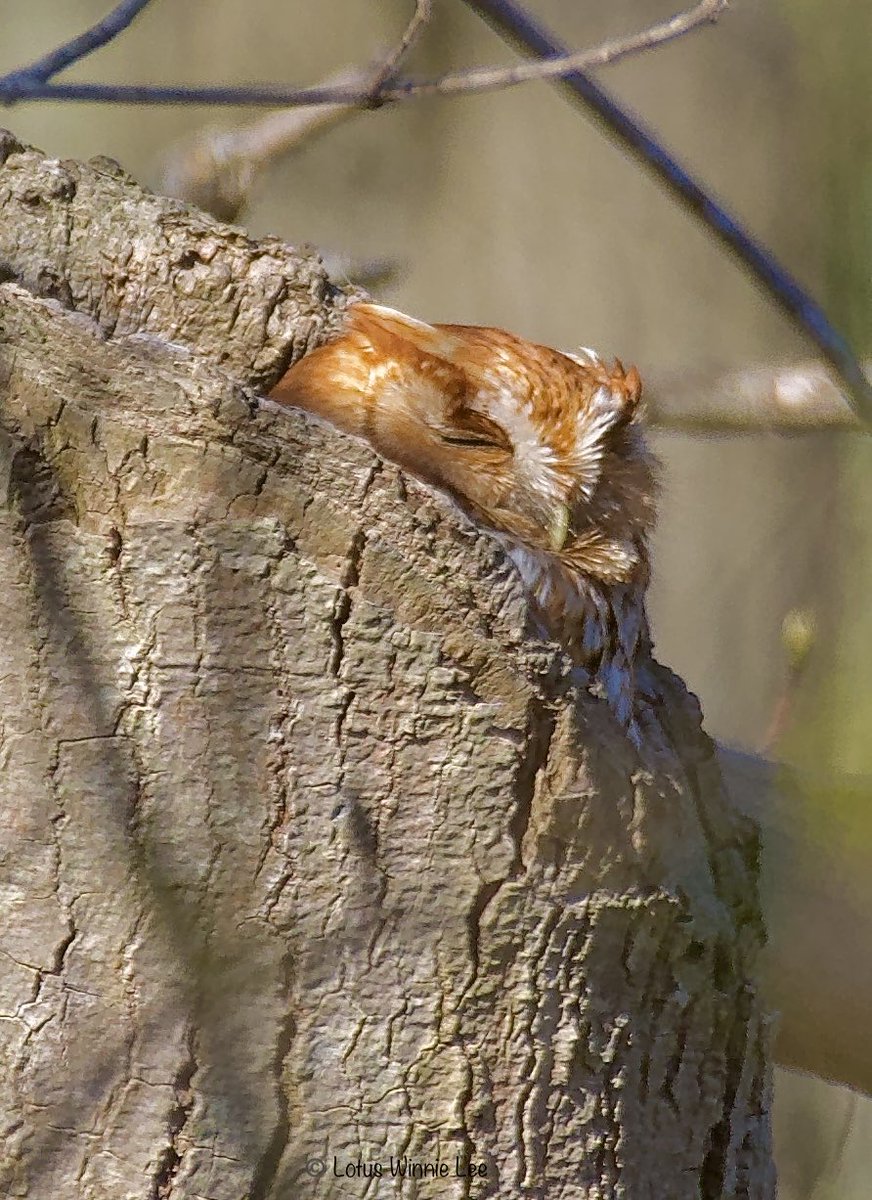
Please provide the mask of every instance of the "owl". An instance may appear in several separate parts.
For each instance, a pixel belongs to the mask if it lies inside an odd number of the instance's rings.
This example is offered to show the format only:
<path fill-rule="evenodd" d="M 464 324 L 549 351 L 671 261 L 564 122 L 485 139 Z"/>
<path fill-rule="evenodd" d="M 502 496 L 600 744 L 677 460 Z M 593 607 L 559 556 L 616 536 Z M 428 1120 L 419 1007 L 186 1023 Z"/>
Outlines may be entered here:
<path fill-rule="evenodd" d="M 272 400 L 312 412 L 341 430 L 365 440 L 380 455 L 451 498 L 471 520 L 501 543 L 523 580 L 533 615 L 544 635 L 559 642 L 605 698 L 634 743 L 641 737 L 636 717 L 638 663 L 651 651 L 643 596 L 649 579 L 648 537 L 655 517 L 655 469 L 640 423 L 641 384 L 637 369 L 606 363 L 590 349 L 568 354 L 529 342 L 498 328 L 426 323 L 380 305 L 360 301 L 350 307 L 343 333 L 293 364 L 270 395 Z"/>

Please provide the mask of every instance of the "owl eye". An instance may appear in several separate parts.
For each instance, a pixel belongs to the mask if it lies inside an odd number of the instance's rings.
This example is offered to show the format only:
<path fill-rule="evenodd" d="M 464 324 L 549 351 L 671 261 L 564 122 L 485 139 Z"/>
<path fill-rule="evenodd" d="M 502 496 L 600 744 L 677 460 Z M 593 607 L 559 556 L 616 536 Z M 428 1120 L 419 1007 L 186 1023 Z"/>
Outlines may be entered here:
<path fill-rule="evenodd" d="M 471 409 L 465 408 L 452 414 L 450 428 L 443 427 L 438 434 L 444 443 L 451 446 L 483 450 L 491 450 L 511 453 L 512 447 L 505 430 L 498 424 L 486 415 Z"/>
<path fill-rule="evenodd" d="M 441 440 L 446 444 L 454 446 L 483 449 L 502 449 L 506 448 L 492 439 L 478 434 L 440 434 Z"/>

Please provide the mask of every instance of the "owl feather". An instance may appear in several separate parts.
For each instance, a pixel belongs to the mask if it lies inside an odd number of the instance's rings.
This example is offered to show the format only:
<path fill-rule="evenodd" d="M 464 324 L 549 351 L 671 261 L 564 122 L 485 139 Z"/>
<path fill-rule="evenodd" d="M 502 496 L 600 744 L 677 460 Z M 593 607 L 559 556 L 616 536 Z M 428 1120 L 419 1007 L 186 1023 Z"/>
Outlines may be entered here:
<path fill-rule="evenodd" d="M 637 369 L 606 363 L 590 349 L 567 354 L 529 342 L 502 329 L 457 325 L 430 325 L 383 306 L 361 302 L 350 307 L 346 327 L 337 338 L 306 355 L 290 368 L 270 395 L 273 400 L 310 411 L 343 431 L 366 440 L 377 453 L 449 496 L 471 520 L 502 543 L 524 582 L 533 612 L 545 635 L 560 642 L 603 692 L 611 708 L 634 741 L 639 742 L 636 671 L 640 658 L 651 652 L 644 597 L 649 578 L 648 540 L 655 516 L 654 462 L 644 439 L 640 417 L 641 384 Z"/>

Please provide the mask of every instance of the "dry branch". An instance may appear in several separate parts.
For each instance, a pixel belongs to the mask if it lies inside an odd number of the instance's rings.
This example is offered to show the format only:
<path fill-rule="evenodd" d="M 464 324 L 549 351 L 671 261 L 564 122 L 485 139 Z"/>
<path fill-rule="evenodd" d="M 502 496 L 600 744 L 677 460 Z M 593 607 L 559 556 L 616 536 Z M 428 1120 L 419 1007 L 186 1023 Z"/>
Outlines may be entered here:
<path fill-rule="evenodd" d="M 29 65 L 5 77 L 4 82 L 12 81 L 23 87 L 43 84 L 62 71 L 114 40 L 120 33 L 124 32 L 152 0 L 122 0 L 111 12 L 88 29 Z"/>
<path fill-rule="evenodd" d="M 605 1195 L 764 1199 L 774 1195 L 769 1159 L 767 1027 L 752 975 L 761 940 L 754 827 L 727 804 L 695 701 L 663 667 L 647 680 L 661 737 L 639 759 L 602 702 L 579 686 L 559 652 L 524 635 L 524 600 L 497 547 L 360 445 L 295 414 L 259 408 L 249 387 L 266 385 L 281 363 L 342 321 L 342 300 L 309 257 L 273 242 L 259 243 L 142 191 L 115 170 L 48 162 L 7 142 L 0 187 L 0 382 L 5 508 L 0 515 L 0 685 L 4 904 L 0 1089 L 7 1137 L 1 1187 L 12 1194 L 225 1200 L 374 1195 L 370 1180 L 331 1171 L 400 1154 L 451 1164 L 449 1179 L 390 1181 L 391 1196 L 469 1196 L 455 1159 L 484 1166 L 480 1195 L 574 1200 Z"/>
<path fill-rule="evenodd" d="M 358 105 L 326 104 L 305 108 L 291 108 L 272 113 L 249 125 L 232 130 L 204 129 L 170 148 L 166 155 L 161 174 L 160 192 L 186 201 L 225 221 L 236 221 L 250 202 L 253 189 L 262 174 L 283 159 L 309 145 L 314 139 L 354 116 L 359 116 L 368 110 Z M 336 84 L 358 85 L 373 96 L 373 106 L 377 106 L 380 91 L 393 76 L 414 45 L 429 20 L 431 10 L 429 0 L 418 0 L 412 17 L 397 45 L 391 48 L 375 68 L 343 70 L 325 82 L 325 86 Z"/>
<path fill-rule="evenodd" d="M 651 424 L 662 429 L 688 433 L 747 432 L 808 432 L 828 429 L 864 432 L 869 428 L 857 414 L 823 362 L 805 362 L 789 365 L 748 367 L 731 371 L 678 371 L 649 374 L 646 379 L 646 406 Z M 872 364 L 867 365 L 872 377 Z"/>
<path fill-rule="evenodd" d="M 411 52 L 432 17 L 432 0 L 415 0 L 414 12 L 399 42 L 386 56 L 369 81 L 370 92 L 374 103 L 378 103 L 384 87 L 395 78 L 399 68 Z"/>
<path fill-rule="evenodd" d="M 872 382 L 862 368 L 849 342 L 829 320 L 824 310 L 750 230 L 737 220 L 691 171 L 675 157 L 640 117 L 623 107 L 588 74 L 580 70 L 557 80 L 560 89 L 604 126 L 611 136 L 660 181 L 670 195 L 761 285 L 767 295 L 824 356 L 844 384 L 860 419 L 867 427 L 872 426 Z M 514 0 L 465 0 L 466 5 L 489 21 L 505 39 L 536 60 L 564 54 L 566 48 L 525 5 Z"/>
<path fill-rule="evenodd" d="M 702 0 L 690 9 L 636 33 L 605 42 L 598 46 L 507 68 L 489 67 L 454 73 L 433 81 L 419 83 L 407 81 L 384 88 L 381 99 L 398 100 L 408 95 L 460 96 L 500 90 L 528 82 L 560 79 L 572 74 L 614 64 L 628 57 L 660 47 L 717 20 L 727 5 L 727 0 Z"/>
<path fill-rule="evenodd" d="M 358 106 L 337 104 L 285 109 L 235 129 L 205 128 L 171 146 L 163 157 L 159 188 L 162 193 L 185 201 L 225 221 L 237 221 L 250 202 L 256 184 L 265 171 L 310 144 L 320 136 L 353 117 L 362 115 L 366 110 Z M 372 72 L 346 70 L 336 76 L 334 81 L 354 82 L 371 76 Z"/>
<path fill-rule="evenodd" d="M 0 101 L 10 105 L 27 98 L 118 103 L 240 105 L 275 107 L 330 105 L 329 124 L 351 105 L 370 108 L 420 95 L 460 95 L 495 90 L 540 78 L 558 82 L 599 118 L 638 159 L 655 172 L 674 197 L 687 206 L 760 283 L 779 306 L 816 345 L 845 384 L 863 425 L 872 423 L 872 385 L 852 349 L 819 306 L 762 245 L 695 180 L 633 115 L 621 108 L 586 72 L 662 45 L 716 20 L 729 0 L 702 0 L 690 9 L 641 32 L 585 51 L 566 51 L 524 7 L 509 0 L 465 0 L 470 7 L 493 22 L 502 34 L 536 56 L 536 61 L 513 68 L 484 68 L 425 81 L 393 79 L 395 67 L 401 62 L 430 18 L 431 0 L 416 0 L 414 13 L 398 45 L 363 88 L 326 86 L 299 89 L 83 84 L 53 84 L 52 76 L 107 42 L 128 26 L 150 0 L 123 0 L 102 22 L 28 66 L 0 76 Z M 237 216 L 245 200 L 253 172 L 243 153 L 230 149 L 226 194 L 214 174 L 222 150 L 194 155 L 190 170 L 182 163 L 181 178 L 171 183 L 171 192 L 198 201 L 219 215 Z M 288 116 L 283 114 L 269 135 L 283 138 Z M 291 131 L 291 142 L 299 137 L 299 129 Z M 319 124 L 310 117 L 303 126 Z"/>
<path fill-rule="evenodd" d="M 47 99 L 119 103 L 174 104 L 189 103 L 218 105 L 281 107 L 308 106 L 319 104 L 377 106 L 423 96 L 459 96 L 495 91 L 537 80 L 555 80 L 583 71 L 613 64 L 640 53 L 655 49 L 717 20 L 729 0 L 701 0 L 696 5 L 666 21 L 655 24 L 636 33 L 592 47 L 513 67 L 486 67 L 448 74 L 433 80 L 395 79 L 387 78 L 380 88 L 343 86 L 286 89 L 277 87 L 205 87 L 99 84 L 56 84 L 28 68 L 0 76 L 0 103 L 13 104 L 22 100 Z M 422 5 L 412 19 L 410 45 L 425 21 L 428 10 Z M 407 47 L 401 42 L 397 60 L 404 56 Z"/>

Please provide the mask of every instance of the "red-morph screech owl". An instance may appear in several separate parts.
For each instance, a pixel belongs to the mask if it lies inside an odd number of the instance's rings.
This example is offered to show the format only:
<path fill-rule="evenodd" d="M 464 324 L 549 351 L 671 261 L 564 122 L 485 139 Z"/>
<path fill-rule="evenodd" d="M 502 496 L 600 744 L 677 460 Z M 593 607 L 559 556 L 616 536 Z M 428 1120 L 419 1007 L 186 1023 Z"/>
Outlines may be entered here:
<path fill-rule="evenodd" d="M 532 343 L 500 329 L 457 325 L 430 325 L 380 305 L 360 301 L 349 308 L 345 328 L 336 339 L 307 354 L 289 369 L 269 396 L 273 401 L 310 411 L 340 429 L 365 440 L 379 454 L 450 497 L 472 521 L 500 541 L 522 577 L 534 613 L 548 635 L 560 642 L 600 689 L 634 742 L 641 737 L 636 719 L 637 665 L 651 650 L 643 598 L 649 577 L 648 537 L 654 520 L 654 464 L 645 442 L 639 416 L 641 384 L 637 369 L 607 364 L 592 350 L 564 353 Z"/>

